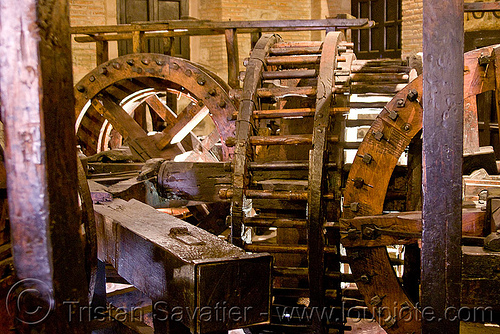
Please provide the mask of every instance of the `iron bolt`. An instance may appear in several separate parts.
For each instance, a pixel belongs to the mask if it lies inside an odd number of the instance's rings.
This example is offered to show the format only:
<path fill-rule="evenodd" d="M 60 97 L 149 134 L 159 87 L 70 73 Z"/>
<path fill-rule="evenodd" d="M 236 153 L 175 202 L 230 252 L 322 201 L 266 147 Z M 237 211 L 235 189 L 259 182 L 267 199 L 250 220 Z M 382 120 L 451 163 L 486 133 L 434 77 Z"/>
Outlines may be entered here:
<path fill-rule="evenodd" d="M 409 91 L 407 95 L 407 99 L 411 102 L 415 102 L 418 98 L 418 91 L 417 91 L 414 89 L 413 89 Z"/>
<path fill-rule="evenodd" d="M 369 284 L 370 282 L 370 277 L 367 275 L 363 275 L 360 277 L 360 281 L 365 284 Z"/>
<path fill-rule="evenodd" d="M 356 212 L 359 211 L 359 203 L 357 202 L 352 202 L 354 203 L 350 203 L 350 208 L 352 212 Z"/>
<path fill-rule="evenodd" d="M 399 116 L 397 112 L 395 111 L 388 111 L 388 116 L 391 120 L 395 121 L 398 117 Z"/>
<path fill-rule="evenodd" d="M 101 75 L 105 75 L 109 72 L 108 71 L 106 67 L 103 67 L 99 68 L 99 72 Z"/>
<path fill-rule="evenodd" d="M 122 67 L 121 66 L 119 63 L 115 62 L 114 62 L 112 66 L 116 69 L 118 70 Z"/>
<path fill-rule="evenodd" d="M 371 298 L 370 303 L 371 305 L 375 306 L 379 306 L 382 302 L 382 298 L 380 296 L 376 295 L 375 296 Z"/>
<path fill-rule="evenodd" d="M 156 64 L 159 66 L 163 66 L 164 64 L 164 62 L 160 60 L 156 60 Z"/>
<path fill-rule="evenodd" d="M 405 100 L 403 99 L 398 99 L 397 102 L 397 107 L 401 108 L 405 106 Z"/>
<path fill-rule="evenodd" d="M 478 59 L 478 64 L 481 66 L 487 66 L 490 62 L 490 56 L 481 55 Z"/>
<path fill-rule="evenodd" d="M 185 72 L 186 76 L 190 77 L 192 75 L 192 71 L 189 69 L 188 68 Z"/>
<path fill-rule="evenodd" d="M 396 318 L 394 317 L 390 316 L 383 321 L 385 321 L 385 325 L 387 328 L 391 328 L 392 327 L 396 324 Z"/>
<path fill-rule="evenodd" d="M 209 95 L 214 96 L 217 94 L 216 90 L 214 89 L 212 89 L 208 91 Z"/>
<path fill-rule="evenodd" d="M 411 130 L 411 125 L 408 123 L 407 123 L 403 126 L 403 130 L 407 132 Z"/>
<path fill-rule="evenodd" d="M 375 235 L 375 229 L 373 227 L 365 226 L 362 231 L 363 235 L 364 236 L 369 239 L 373 239 Z"/>
<path fill-rule="evenodd" d="M 144 59 L 146 58 L 142 59 L 142 63 L 145 65 L 149 65 L 150 61 L 149 63 L 149 59 Z"/>
<path fill-rule="evenodd" d="M 79 85 L 76 87 L 77 91 L 78 91 L 82 93 L 86 91 L 84 90 L 86 90 L 84 86 L 80 85 Z"/>
<path fill-rule="evenodd" d="M 358 177 L 352 180 L 354 183 L 354 187 L 358 189 L 362 188 L 365 183 L 363 178 Z"/>
<path fill-rule="evenodd" d="M 373 134 L 375 138 L 377 141 L 381 141 L 382 140 L 384 135 L 383 134 L 381 131 L 375 131 L 377 132 L 373 132 Z"/>
<path fill-rule="evenodd" d="M 368 154 L 366 154 L 362 156 L 361 155 L 363 163 L 368 164 L 370 164 L 372 162 L 373 158 L 370 154 L 366 153 Z"/>
<path fill-rule="evenodd" d="M 89 77 L 89 81 L 92 82 L 96 81 L 95 80 L 95 75 L 94 77 L 93 75 Z"/>
<path fill-rule="evenodd" d="M 126 61 L 128 65 L 133 66 L 135 63 L 133 59 L 130 59 Z"/>
<path fill-rule="evenodd" d="M 206 81 L 204 78 L 199 78 L 201 79 L 198 79 L 197 83 L 201 86 L 205 85 Z"/>
<path fill-rule="evenodd" d="M 173 63 L 172 66 L 172 67 L 174 70 L 178 70 L 180 67 L 177 63 Z"/>
<path fill-rule="evenodd" d="M 223 99 L 219 104 L 219 107 L 224 108 L 226 107 L 226 103 Z"/>

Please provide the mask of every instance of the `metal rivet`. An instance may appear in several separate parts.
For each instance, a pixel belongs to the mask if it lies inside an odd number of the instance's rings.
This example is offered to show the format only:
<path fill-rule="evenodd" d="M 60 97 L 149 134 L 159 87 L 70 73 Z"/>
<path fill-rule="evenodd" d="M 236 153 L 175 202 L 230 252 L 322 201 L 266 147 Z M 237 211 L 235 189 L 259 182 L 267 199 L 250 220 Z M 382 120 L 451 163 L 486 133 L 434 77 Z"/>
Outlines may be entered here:
<path fill-rule="evenodd" d="M 397 112 L 392 110 L 393 111 L 388 111 L 388 116 L 391 120 L 395 121 L 398 117 L 399 116 Z"/>
<path fill-rule="evenodd" d="M 164 62 L 160 60 L 156 60 L 156 64 L 159 66 L 163 66 L 164 64 Z"/>
<path fill-rule="evenodd" d="M 82 93 L 86 91 L 84 90 L 86 90 L 84 86 L 80 85 L 79 85 L 76 87 L 77 91 L 78 91 Z"/>
<path fill-rule="evenodd" d="M 417 91 L 414 89 L 413 89 L 409 91 L 407 95 L 407 99 L 412 102 L 415 102 L 417 100 L 418 96 L 418 91 Z"/>
<path fill-rule="evenodd" d="M 354 203 L 350 203 L 350 210 L 353 212 L 358 212 L 359 210 L 359 203 L 357 202 L 352 202 Z"/>
<path fill-rule="evenodd" d="M 373 134 L 374 138 L 378 141 L 381 141 L 383 138 L 383 133 L 380 131 L 375 131 L 377 132 L 373 132 Z"/>
<path fill-rule="evenodd" d="M 209 95 L 214 96 L 216 96 L 217 93 L 215 89 L 212 89 L 208 91 Z"/>
<path fill-rule="evenodd" d="M 90 83 L 91 82 L 94 82 L 96 78 L 94 77 L 96 76 L 91 75 L 89 78 Z"/>
<path fill-rule="evenodd" d="M 367 275 L 363 275 L 360 277 L 360 281 L 365 284 L 369 284 L 370 282 L 370 277 Z"/>
<path fill-rule="evenodd" d="M 219 103 L 219 107 L 224 108 L 226 107 L 226 102 L 224 101 L 222 101 Z"/>
<path fill-rule="evenodd" d="M 382 302 L 382 298 L 380 296 L 376 295 L 375 296 L 371 298 L 370 303 L 371 305 L 375 306 L 379 306 Z"/>
<path fill-rule="evenodd" d="M 130 59 L 126 61 L 127 64 L 131 66 L 133 66 L 135 63 L 133 59 Z"/>
<path fill-rule="evenodd" d="M 411 130 L 411 124 L 408 123 L 404 124 L 403 129 L 403 130 L 407 132 Z"/>
<path fill-rule="evenodd" d="M 368 154 L 363 155 L 362 158 L 363 163 L 368 164 L 370 164 L 372 162 L 373 158 L 370 154 L 366 153 Z"/>
<path fill-rule="evenodd" d="M 112 67 L 118 70 L 122 67 L 121 66 L 119 63 L 115 62 L 114 62 L 112 66 L 114 66 Z"/>
<path fill-rule="evenodd" d="M 103 67 L 99 68 L 99 72 L 101 75 L 105 75 L 109 72 L 108 71 L 106 67 Z"/>
<path fill-rule="evenodd" d="M 185 72 L 186 76 L 190 77 L 192 75 L 192 71 L 189 69 L 188 68 Z"/>
<path fill-rule="evenodd" d="M 139 68 L 139 67 L 135 69 L 136 72 L 140 74 L 140 72 L 141 74 L 143 70 L 141 69 L 143 68 Z"/>
<path fill-rule="evenodd" d="M 385 325 L 387 328 L 391 328 L 392 327 L 396 324 L 396 318 L 394 317 L 390 316 L 383 321 L 385 321 Z"/>
<path fill-rule="evenodd" d="M 149 65 L 150 62 L 149 59 L 145 59 L 147 58 L 143 59 L 142 60 L 141 62 L 145 65 Z"/>
<path fill-rule="evenodd" d="M 362 188 L 365 183 L 363 178 L 358 177 L 352 180 L 354 183 L 354 187 L 358 189 Z"/>
<path fill-rule="evenodd" d="M 173 63 L 172 66 L 172 67 L 174 70 L 178 70 L 180 67 L 177 63 Z"/>
<path fill-rule="evenodd" d="M 398 99 L 397 102 L 397 107 L 401 108 L 405 106 L 405 100 L 403 99 Z"/>
<path fill-rule="evenodd" d="M 205 85 L 206 81 L 204 78 L 199 78 L 197 81 L 197 83 L 201 86 Z"/>

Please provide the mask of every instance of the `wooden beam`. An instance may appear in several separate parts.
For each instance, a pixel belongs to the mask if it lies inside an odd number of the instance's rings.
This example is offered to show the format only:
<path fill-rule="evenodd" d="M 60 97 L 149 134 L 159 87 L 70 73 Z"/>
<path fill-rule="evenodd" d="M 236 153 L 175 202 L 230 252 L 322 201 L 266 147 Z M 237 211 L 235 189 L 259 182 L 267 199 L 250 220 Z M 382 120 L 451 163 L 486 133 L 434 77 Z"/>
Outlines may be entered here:
<path fill-rule="evenodd" d="M 463 29 L 463 0 L 424 0 L 423 43 L 423 167 L 423 223 L 422 246 L 422 307 L 431 309 L 436 316 L 432 318 L 423 314 L 422 327 L 422 334 L 439 333 L 459 333 L 460 322 L 448 314 L 449 310 L 460 308 L 461 260 L 461 196 L 462 174 L 464 86 Z"/>
<path fill-rule="evenodd" d="M 1 0 L 0 18 L 2 25 L 0 36 L 0 75 L 2 114 L 7 139 L 5 153 L 12 242 L 15 268 L 19 283 L 13 292 L 18 294 L 24 291 L 33 304 L 17 307 L 15 298 L 9 299 L 11 311 L 17 309 L 18 329 L 19 333 L 85 333 L 87 325 L 85 319 L 70 321 L 68 306 L 63 302 L 71 301 L 82 307 L 88 306 L 88 283 L 85 275 L 83 245 L 80 236 L 80 210 L 78 202 L 74 106 L 68 2 L 63 0 L 46 1 L 28 0 Z"/>

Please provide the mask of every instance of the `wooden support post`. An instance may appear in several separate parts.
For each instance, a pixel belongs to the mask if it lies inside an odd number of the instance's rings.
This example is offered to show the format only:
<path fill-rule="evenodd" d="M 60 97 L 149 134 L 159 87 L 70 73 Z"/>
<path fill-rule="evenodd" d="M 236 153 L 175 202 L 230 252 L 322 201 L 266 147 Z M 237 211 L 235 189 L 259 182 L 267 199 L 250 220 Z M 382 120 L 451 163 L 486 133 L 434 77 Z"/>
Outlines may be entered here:
<path fill-rule="evenodd" d="M 73 86 L 68 1 L 0 0 L 0 20 L 2 24 L 0 35 L 0 60 L 1 110 L 7 139 L 5 152 L 12 242 L 14 261 L 18 281 L 9 295 L 8 308 L 16 313 L 18 333 L 85 333 L 88 320 L 76 318 L 76 314 L 69 313 L 70 309 L 78 311 L 78 307 L 88 307 L 88 283 L 85 275 L 83 246 L 79 232 L 81 223 L 77 189 L 77 170 Z"/>
<path fill-rule="evenodd" d="M 133 53 L 138 53 L 147 52 L 146 48 L 144 36 L 144 31 L 136 30 L 134 30 L 132 34 Z"/>
<path fill-rule="evenodd" d="M 238 42 L 236 29 L 226 29 L 225 32 L 226 47 L 227 51 L 228 67 L 228 83 L 231 88 L 240 88 L 239 78 L 239 61 Z"/>
<path fill-rule="evenodd" d="M 500 47 L 496 47 L 493 51 L 491 59 L 492 58 L 493 59 L 495 68 L 495 97 L 496 105 L 495 105 L 497 117 L 497 122 L 500 124 Z M 500 126 L 499 127 L 499 132 L 500 130 Z"/>
<path fill-rule="evenodd" d="M 109 59 L 109 42 L 107 41 L 96 41 L 96 66 L 98 66 L 108 61 Z"/>
<path fill-rule="evenodd" d="M 461 203 L 464 93 L 463 89 L 464 75 L 463 40 L 463 0 L 424 0 L 423 5 L 424 14 L 423 29 L 423 110 L 423 222 L 422 249 L 422 306 L 434 314 L 423 312 L 422 333 L 459 333 L 458 311 L 460 307 L 461 261 Z"/>

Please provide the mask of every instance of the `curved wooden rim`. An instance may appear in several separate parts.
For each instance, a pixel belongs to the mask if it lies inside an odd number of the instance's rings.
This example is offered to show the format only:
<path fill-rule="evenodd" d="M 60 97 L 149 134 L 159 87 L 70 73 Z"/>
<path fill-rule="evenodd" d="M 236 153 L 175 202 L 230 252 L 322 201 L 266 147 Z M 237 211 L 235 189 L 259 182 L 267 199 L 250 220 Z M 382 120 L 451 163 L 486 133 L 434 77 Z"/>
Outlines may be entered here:
<path fill-rule="evenodd" d="M 412 139 L 422 128 L 423 111 L 420 101 L 422 94 L 422 78 L 418 77 L 392 99 L 373 123 L 357 152 L 357 156 L 352 165 L 344 194 L 344 218 L 382 214 L 383 206 L 390 178 L 399 158 Z M 347 252 L 350 266 L 366 304 L 371 307 L 374 315 L 383 328 L 389 333 L 411 333 L 420 331 L 420 318 L 417 311 L 403 290 L 390 263 L 385 247 L 362 248 L 358 247 L 348 247 Z M 483 92 L 495 89 L 495 76 L 492 66 L 486 76 L 485 68 L 478 65 L 478 58 L 482 55 L 492 55 L 494 48 L 500 57 L 500 46 L 491 46 L 465 53 L 464 92 L 464 99 L 470 99 Z M 361 179 L 371 187 L 356 188 L 353 179 Z M 404 100 L 404 106 L 398 105 L 398 100 Z M 372 159 L 362 159 L 367 154 L 371 155 Z M 393 111 L 398 112 L 395 119 Z M 414 100 L 415 93 L 418 97 Z"/>
<path fill-rule="evenodd" d="M 159 54 L 130 54 L 113 59 L 99 66 L 82 78 L 74 87 L 75 101 L 75 110 L 78 121 L 76 125 L 77 136 L 85 137 L 80 128 L 82 118 L 87 116 L 80 113 L 86 113 L 85 105 L 100 93 L 115 84 L 126 79 L 154 78 L 173 83 L 183 88 L 209 109 L 212 118 L 221 136 L 223 143 L 224 156 L 228 159 L 229 153 L 224 143 L 227 138 L 234 136 L 234 123 L 227 120 L 236 112 L 236 108 L 228 94 L 229 86 L 214 74 L 200 66 L 186 60 Z M 101 128 L 91 130 L 98 135 Z M 97 126 L 102 125 L 104 119 L 96 122 Z M 97 141 L 88 144 L 96 146 Z"/>

